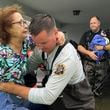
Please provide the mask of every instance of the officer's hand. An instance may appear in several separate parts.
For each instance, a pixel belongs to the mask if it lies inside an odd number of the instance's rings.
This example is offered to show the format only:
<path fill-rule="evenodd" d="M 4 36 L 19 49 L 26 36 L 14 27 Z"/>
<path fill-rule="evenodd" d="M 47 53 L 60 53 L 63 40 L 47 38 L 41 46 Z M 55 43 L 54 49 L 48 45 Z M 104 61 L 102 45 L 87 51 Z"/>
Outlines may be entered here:
<path fill-rule="evenodd" d="M 91 59 L 95 60 L 99 59 L 98 58 L 95 53 L 94 51 L 90 51 L 89 54 L 88 54 Z"/>

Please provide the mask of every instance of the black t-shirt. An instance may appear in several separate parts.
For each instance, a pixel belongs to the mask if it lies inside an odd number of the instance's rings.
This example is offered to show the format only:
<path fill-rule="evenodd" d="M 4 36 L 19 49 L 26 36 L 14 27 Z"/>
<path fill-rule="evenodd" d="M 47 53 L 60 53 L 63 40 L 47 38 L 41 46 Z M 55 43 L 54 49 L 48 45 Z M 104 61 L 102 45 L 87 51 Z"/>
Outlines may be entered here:
<path fill-rule="evenodd" d="M 88 51 L 89 49 L 88 48 L 90 43 L 95 35 L 98 34 L 103 35 L 101 34 L 105 32 L 104 31 L 101 29 L 96 33 L 95 33 L 89 30 L 90 31 L 88 31 L 83 34 L 79 43 L 79 45 L 81 45 L 87 49 Z M 106 51 L 103 57 L 107 58 L 109 56 L 108 51 Z M 88 58 L 88 57 L 81 53 L 82 58 L 85 59 L 83 58 Z M 105 33 L 105 34 L 106 34 L 107 33 Z M 90 59 L 90 58 L 89 57 L 89 59 Z"/>
<path fill-rule="evenodd" d="M 90 31 L 85 32 L 82 36 L 80 41 L 79 44 L 80 45 L 84 46 L 87 50 L 89 45 L 89 44 L 92 40 L 95 35 L 97 34 L 101 34 L 102 30 L 101 29 L 96 33 L 95 33 L 89 30 Z"/>

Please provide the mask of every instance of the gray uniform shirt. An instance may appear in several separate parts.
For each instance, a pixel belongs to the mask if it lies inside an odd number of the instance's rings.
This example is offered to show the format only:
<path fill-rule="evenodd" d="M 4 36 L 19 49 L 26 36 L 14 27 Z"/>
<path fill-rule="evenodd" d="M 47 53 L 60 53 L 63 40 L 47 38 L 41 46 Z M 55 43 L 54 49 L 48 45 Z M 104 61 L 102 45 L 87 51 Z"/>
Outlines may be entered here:
<path fill-rule="evenodd" d="M 53 64 L 52 71 L 52 73 L 49 78 L 46 84 L 46 87 L 40 88 L 31 88 L 29 92 L 28 99 L 30 101 L 34 103 L 44 104 L 51 105 L 58 97 L 64 89 L 65 88 L 67 84 L 73 84 L 73 85 L 80 82 L 80 81 L 84 80 L 85 76 L 83 70 L 82 64 L 79 56 L 74 47 L 69 43 L 67 44 L 66 44 L 59 54 L 55 60 Z M 32 56 L 31 56 L 29 60 L 31 67 L 34 65 L 34 66 L 40 62 L 41 61 L 37 59 L 41 57 L 38 56 L 41 55 L 41 52 L 37 50 L 35 50 L 35 51 Z M 47 60 L 49 65 L 49 68 L 51 68 L 51 64 L 56 52 L 58 48 L 57 46 L 51 54 L 50 53 Z"/>

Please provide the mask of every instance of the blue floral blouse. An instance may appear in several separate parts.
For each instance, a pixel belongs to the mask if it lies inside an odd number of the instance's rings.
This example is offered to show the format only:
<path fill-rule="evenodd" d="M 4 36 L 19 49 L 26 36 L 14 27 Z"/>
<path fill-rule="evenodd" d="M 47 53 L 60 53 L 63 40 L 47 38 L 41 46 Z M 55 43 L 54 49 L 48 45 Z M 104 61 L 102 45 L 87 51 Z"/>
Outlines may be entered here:
<path fill-rule="evenodd" d="M 24 76 L 26 72 L 27 56 L 27 52 L 29 48 L 29 41 L 27 40 L 26 39 L 23 43 L 23 45 L 22 50 L 20 55 L 16 54 L 10 47 L 11 46 L 7 45 L 0 44 L 0 82 L 7 82 L 12 81 L 20 84 L 24 84 L 24 80 L 23 77 Z"/>

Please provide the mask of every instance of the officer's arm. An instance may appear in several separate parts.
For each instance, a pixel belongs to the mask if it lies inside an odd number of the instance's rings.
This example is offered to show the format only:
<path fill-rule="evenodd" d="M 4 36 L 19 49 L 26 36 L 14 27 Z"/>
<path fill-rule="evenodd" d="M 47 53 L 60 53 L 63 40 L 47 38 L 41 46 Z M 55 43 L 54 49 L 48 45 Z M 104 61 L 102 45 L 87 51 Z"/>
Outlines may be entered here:
<path fill-rule="evenodd" d="M 92 51 L 88 50 L 81 45 L 78 46 L 78 51 L 79 51 L 84 54 L 90 57 L 91 59 L 96 60 L 97 60 L 97 56 L 95 55 L 94 51 Z"/>
<path fill-rule="evenodd" d="M 104 46 L 98 45 L 95 46 L 96 50 L 110 50 L 110 44 Z"/>
<path fill-rule="evenodd" d="M 81 45 L 78 45 L 78 51 L 79 51 L 84 54 L 87 55 L 89 55 L 90 52 L 92 52 L 86 49 L 86 48 Z"/>
<path fill-rule="evenodd" d="M 109 44 L 105 46 L 102 48 L 105 50 L 110 50 L 110 44 Z"/>

